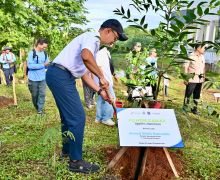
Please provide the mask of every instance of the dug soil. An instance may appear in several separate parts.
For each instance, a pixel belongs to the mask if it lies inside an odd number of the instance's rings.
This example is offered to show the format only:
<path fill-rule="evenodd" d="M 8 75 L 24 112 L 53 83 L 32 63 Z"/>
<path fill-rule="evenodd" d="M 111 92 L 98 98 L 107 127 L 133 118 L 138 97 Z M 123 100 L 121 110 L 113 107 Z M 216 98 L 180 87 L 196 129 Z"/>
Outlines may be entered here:
<path fill-rule="evenodd" d="M 14 104 L 13 103 L 13 99 L 4 97 L 5 96 L 0 96 L 0 108 L 10 105 Z"/>
<path fill-rule="evenodd" d="M 175 179 L 175 177 L 169 164 L 164 152 L 162 148 L 148 148 L 147 153 L 147 154 L 146 168 L 142 179 L 139 176 L 139 180 L 162 180 Z M 115 166 L 111 171 L 111 175 L 112 174 L 116 175 L 117 179 L 127 180 L 131 180 L 135 178 L 135 173 L 140 152 L 140 148 L 129 148 Z M 183 163 L 181 162 L 182 150 L 178 150 L 174 152 L 169 151 L 170 155 L 178 173 L 182 178 L 183 176 Z M 107 162 L 108 163 L 112 160 L 119 150 L 115 148 L 111 147 L 112 148 L 107 148 L 104 150 L 106 154 Z"/>

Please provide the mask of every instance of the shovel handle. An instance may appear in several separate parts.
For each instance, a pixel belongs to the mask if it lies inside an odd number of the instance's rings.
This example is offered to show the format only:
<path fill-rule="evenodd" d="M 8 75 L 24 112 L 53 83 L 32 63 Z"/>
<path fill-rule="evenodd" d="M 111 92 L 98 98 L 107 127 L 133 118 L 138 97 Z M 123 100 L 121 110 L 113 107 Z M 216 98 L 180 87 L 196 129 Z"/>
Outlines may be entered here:
<path fill-rule="evenodd" d="M 110 90 L 106 90 L 106 92 L 109 98 L 111 99 L 112 103 L 111 104 L 113 108 L 115 113 L 117 114 L 116 106 L 114 102 L 114 100 L 112 96 L 109 91 Z"/>

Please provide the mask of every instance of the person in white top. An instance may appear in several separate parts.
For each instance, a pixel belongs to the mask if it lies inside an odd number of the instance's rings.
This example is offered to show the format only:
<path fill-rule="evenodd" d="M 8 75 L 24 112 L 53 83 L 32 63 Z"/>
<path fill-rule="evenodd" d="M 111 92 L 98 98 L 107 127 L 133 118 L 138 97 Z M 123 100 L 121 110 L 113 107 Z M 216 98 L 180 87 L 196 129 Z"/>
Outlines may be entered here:
<path fill-rule="evenodd" d="M 114 19 L 109 19 L 101 25 L 99 32 L 86 32 L 73 39 L 58 55 L 48 69 L 46 75 L 46 82 L 53 95 L 60 114 L 61 121 L 62 125 L 61 130 L 62 130 L 63 144 L 61 156 L 65 157 L 66 156 L 70 158 L 69 165 L 69 170 L 73 172 L 87 173 L 96 172 L 99 170 L 99 166 L 95 165 L 83 160 L 82 155 L 82 147 L 84 134 L 85 120 L 85 114 L 76 86 L 75 78 L 81 78 L 105 100 L 111 102 L 106 92 L 109 87 L 109 83 L 97 65 L 96 60 L 96 54 L 99 49 L 99 46 L 104 44 L 109 45 L 118 40 L 125 41 L 127 38 L 119 21 Z M 88 74 L 89 71 L 99 78 L 99 84 L 98 86 Z M 71 132 L 72 136 L 68 136 Z"/>
<path fill-rule="evenodd" d="M 102 49 L 98 51 L 96 58 L 97 65 L 98 65 L 100 69 L 103 73 L 105 78 L 106 78 L 109 83 L 109 91 L 113 99 L 115 100 L 115 94 L 113 88 L 113 80 L 111 71 L 110 67 L 110 63 L 111 57 L 110 53 L 107 48 L 108 47 L 103 47 Z M 98 123 L 102 123 L 109 126 L 114 126 L 115 124 L 112 120 L 114 111 L 112 105 L 111 105 L 108 103 L 99 95 L 97 100 L 96 111 L 96 118 L 95 122 Z M 112 45 L 109 46 L 112 47 Z"/>
<path fill-rule="evenodd" d="M 204 54 L 206 46 L 204 43 L 199 43 L 195 45 L 195 49 L 194 52 L 189 55 L 189 58 L 193 60 L 191 61 L 186 61 L 186 63 L 184 65 L 184 69 L 186 74 L 190 74 L 194 76 L 187 81 L 183 81 L 186 86 L 184 101 L 183 106 L 183 110 L 184 112 L 188 112 L 189 110 L 190 98 L 193 93 L 193 98 L 194 106 L 195 107 L 191 108 L 191 112 L 196 115 L 199 115 L 198 109 L 197 108 L 199 101 L 202 88 L 202 84 L 205 80 L 205 61 Z"/>

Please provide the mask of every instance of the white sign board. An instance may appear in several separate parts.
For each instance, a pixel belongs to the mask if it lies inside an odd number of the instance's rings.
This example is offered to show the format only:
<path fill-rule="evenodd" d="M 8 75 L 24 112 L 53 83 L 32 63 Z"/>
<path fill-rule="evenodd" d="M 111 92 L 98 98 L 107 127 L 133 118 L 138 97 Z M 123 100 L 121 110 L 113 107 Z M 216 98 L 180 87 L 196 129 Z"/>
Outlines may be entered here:
<path fill-rule="evenodd" d="M 144 147 L 184 147 L 176 119 L 175 114 L 173 109 L 158 109 L 136 108 L 118 108 L 117 111 L 118 124 L 119 132 L 120 146 Z"/>

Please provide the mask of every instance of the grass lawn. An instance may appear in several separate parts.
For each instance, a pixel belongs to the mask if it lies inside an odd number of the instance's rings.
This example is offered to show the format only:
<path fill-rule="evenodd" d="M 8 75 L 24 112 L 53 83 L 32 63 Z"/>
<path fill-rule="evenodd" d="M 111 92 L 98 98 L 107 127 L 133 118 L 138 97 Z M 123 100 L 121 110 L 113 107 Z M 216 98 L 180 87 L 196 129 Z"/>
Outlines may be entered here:
<path fill-rule="evenodd" d="M 68 172 L 67 168 L 67 161 L 58 161 L 58 157 L 61 147 L 60 120 L 59 115 L 52 96 L 49 90 L 47 90 L 46 104 L 45 107 L 46 115 L 42 117 L 37 115 L 31 102 L 27 84 L 16 84 L 16 88 L 18 100 L 18 107 L 11 106 L 5 107 L 0 109 L 0 179 L 78 179 L 99 179 L 106 175 L 106 166 L 107 164 L 104 149 L 110 146 L 117 146 L 118 141 L 117 136 L 117 127 L 112 128 L 99 124 L 95 124 L 95 109 L 86 112 L 87 116 L 86 123 L 84 143 L 84 159 L 101 165 L 101 172 L 96 174 L 88 175 L 77 174 Z M 220 179 L 220 142 L 217 119 L 208 116 L 206 112 L 200 108 L 202 113 L 200 117 L 192 114 L 183 114 L 181 108 L 183 100 L 184 86 L 180 80 L 172 78 L 173 79 L 170 83 L 169 96 L 167 103 L 167 108 L 171 108 L 175 109 L 176 115 L 185 146 L 181 151 L 183 152 L 182 159 L 184 163 L 185 171 L 183 179 Z M 203 91 L 203 102 L 207 102 L 220 112 L 220 108 L 219 103 L 215 102 L 212 95 L 212 91 Z M 0 84 L 0 96 L 12 97 L 12 87 L 8 88 Z M 120 90 L 124 89 L 117 85 L 117 94 L 121 96 Z M 82 89 L 79 87 L 80 94 L 82 97 Z"/>

